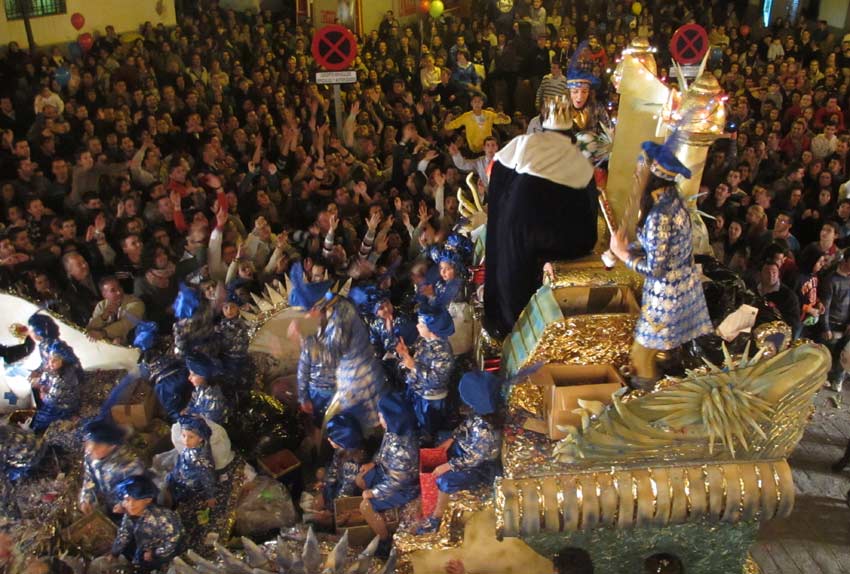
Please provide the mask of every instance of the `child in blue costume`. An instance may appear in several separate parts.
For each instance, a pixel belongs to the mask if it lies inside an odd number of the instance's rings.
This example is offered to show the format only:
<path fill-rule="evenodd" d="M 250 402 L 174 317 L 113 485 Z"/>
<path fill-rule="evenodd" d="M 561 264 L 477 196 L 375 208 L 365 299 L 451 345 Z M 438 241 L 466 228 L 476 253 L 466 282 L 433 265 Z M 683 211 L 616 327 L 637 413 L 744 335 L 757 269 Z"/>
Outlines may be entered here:
<path fill-rule="evenodd" d="M 249 377 L 250 373 L 250 359 L 248 354 L 249 338 L 247 322 L 241 317 L 240 305 L 245 304 L 235 290 L 228 289 L 227 299 L 222 306 L 222 316 L 215 328 L 216 337 L 221 349 L 220 355 L 224 379 L 233 390 L 241 390 L 250 385 Z"/>
<path fill-rule="evenodd" d="M 111 554 L 113 559 L 134 549 L 130 557 L 137 571 L 145 573 L 157 570 L 165 571 L 172 560 L 184 550 L 183 527 L 177 513 L 154 504 L 159 492 L 151 479 L 145 476 L 134 476 L 119 483 L 116 489 L 121 498 L 121 504 L 125 513 L 112 547 Z"/>
<path fill-rule="evenodd" d="M 379 554 L 387 553 L 391 544 L 390 533 L 384 520 L 380 513 L 395 508 L 403 506 L 420 496 L 419 473 L 419 449 L 416 417 L 407 400 L 399 393 L 391 393 L 383 396 L 378 402 L 379 421 L 385 432 L 381 445 L 372 462 L 361 467 L 361 472 L 355 482 L 363 491 L 360 509 L 366 521 L 380 539 Z"/>
<path fill-rule="evenodd" d="M 84 471 L 79 501 L 80 510 L 85 514 L 91 513 L 99 502 L 103 505 L 102 509 L 108 514 L 119 513 L 121 509 L 120 504 L 122 497 L 117 490 L 117 485 L 128 477 L 145 474 L 145 465 L 124 446 L 124 431 L 112 423 L 101 419 L 95 419 L 86 424 L 84 429 L 85 439 Z"/>
<path fill-rule="evenodd" d="M 9 424 L 1 424 L 0 429 L 0 464 L 2 468 L 0 475 L 0 515 L 19 517 L 19 511 L 12 483 L 25 476 L 38 465 L 43 456 L 44 450 L 43 444 L 34 433 Z"/>
<path fill-rule="evenodd" d="M 322 492 L 322 507 L 332 510 L 334 500 L 339 497 L 346 496 L 356 496 L 362 493 L 356 482 L 364 456 L 362 431 L 356 418 L 348 413 L 341 413 L 334 416 L 329 420 L 326 428 L 328 441 L 334 450 L 333 458 L 330 465 L 325 469 L 325 477 Z"/>
<path fill-rule="evenodd" d="M 30 374 L 30 381 L 38 380 L 43 370 L 47 368 L 50 346 L 54 341 L 59 340 L 59 327 L 52 318 L 45 314 L 37 312 L 30 317 L 28 321 L 29 331 L 29 337 L 36 342 L 41 360 L 40 366 Z M 75 360 L 78 364 L 80 360 Z"/>
<path fill-rule="evenodd" d="M 449 495 L 455 492 L 474 489 L 491 483 L 501 471 L 500 459 L 502 435 L 497 419 L 501 382 L 499 378 L 487 372 L 469 372 L 462 377 L 459 387 L 461 400 L 472 409 L 473 414 L 454 430 L 451 438 L 440 444 L 439 448 L 446 449 L 449 460 L 435 469 L 434 473 L 437 477 L 438 499 L 433 513 L 420 530 L 424 532 L 436 530 L 449 501 Z"/>
<path fill-rule="evenodd" d="M 415 344 L 413 357 L 404 342 L 398 343 L 397 350 L 401 362 L 406 371 L 407 395 L 415 411 L 420 431 L 426 441 L 435 438 L 438 432 L 444 429 L 448 408 L 447 402 L 449 381 L 454 364 L 454 356 L 448 338 L 455 332 L 453 320 L 446 309 L 430 313 L 420 313 L 417 328 L 420 336 Z"/>
<path fill-rule="evenodd" d="M 46 369 L 42 370 L 39 380 L 33 386 L 39 394 L 40 403 L 32 421 L 32 428 L 36 433 L 41 433 L 54 421 L 72 418 L 78 414 L 81 406 L 80 389 L 80 379 L 81 369 L 77 358 L 70 347 L 61 340 L 57 339 L 50 344 Z"/>
<path fill-rule="evenodd" d="M 179 506 L 186 504 L 196 509 L 204 505 L 210 507 L 215 506 L 216 484 L 215 468 L 209 444 L 212 432 L 204 419 L 198 416 L 182 416 L 178 419 L 185 448 L 179 453 L 174 467 L 165 480 L 172 501 Z"/>
<path fill-rule="evenodd" d="M 141 323 L 136 326 L 133 345 L 142 351 L 139 364 L 140 376 L 146 379 L 153 385 L 156 396 L 168 415 L 170 421 L 176 421 L 181 411 L 186 405 L 191 389 L 191 385 L 188 381 L 188 372 L 184 361 L 174 356 L 170 349 L 160 349 L 156 347 L 157 323 L 147 321 Z"/>
<path fill-rule="evenodd" d="M 197 290 L 181 283 L 173 305 L 175 320 L 173 331 L 174 340 L 173 347 L 175 355 L 184 357 L 190 354 L 205 354 L 209 356 L 215 356 L 216 345 L 214 328 L 208 308 L 204 307 L 201 299 Z"/>
<path fill-rule="evenodd" d="M 438 267 L 438 278 L 432 282 L 426 279 L 426 283 L 419 288 L 418 302 L 420 311 L 432 313 L 449 306 L 454 301 L 458 298 L 462 285 L 462 275 L 463 265 L 458 254 L 452 251 L 443 249 L 435 256 Z"/>
<path fill-rule="evenodd" d="M 382 361 L 386 373 L 392 383 L 401 385 L 405 376 L 401 371 L 396 348 L 399 342 L 403 341 L 406 345 L 412 345 L 418 337 L 415 321 L 407 314 L 398 311 L 391 301 L 387 292 L 377 291 L 369 298 L 370 312 L 375 316 L 369 321 L 370 340 L 375 350 L 376 354 Z"/>
<path fill-rule="evenodd" d="M 204 417 L 222 426 L 228 414 L 227 402 L 220 388 L 210 383 L 211 379 L 216 373 L 216 367 L 213 361 L 204 355 L 191 355 L 186 357 L 186 365 L 189 371 L 188 379 L 194 388 L 188 405 L 180 414 L 185 415 L 194 415 Z"/>

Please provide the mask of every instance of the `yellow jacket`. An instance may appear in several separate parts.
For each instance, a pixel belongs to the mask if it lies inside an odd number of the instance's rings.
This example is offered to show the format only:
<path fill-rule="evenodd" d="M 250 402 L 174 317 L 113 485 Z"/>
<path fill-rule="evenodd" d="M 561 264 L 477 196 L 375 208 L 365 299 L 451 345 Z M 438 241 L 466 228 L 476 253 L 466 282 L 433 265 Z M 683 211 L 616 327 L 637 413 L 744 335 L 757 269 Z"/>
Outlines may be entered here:
<path fill-rule="evenodd" d="M 492 128 L 494 124 L 511 124 L 511 118 L 503 113 L 498 113 L 491 110 L 482 110 L 481 114 L 477 116 L 471 111 L 465 113 L 445 124 L 445 129 L 454 130 L 464 126 L 467 142 L 471 151 L 475 152 L 479 152 L 483 151 L 483 147 L 484 139 L 492 134 Z"/>

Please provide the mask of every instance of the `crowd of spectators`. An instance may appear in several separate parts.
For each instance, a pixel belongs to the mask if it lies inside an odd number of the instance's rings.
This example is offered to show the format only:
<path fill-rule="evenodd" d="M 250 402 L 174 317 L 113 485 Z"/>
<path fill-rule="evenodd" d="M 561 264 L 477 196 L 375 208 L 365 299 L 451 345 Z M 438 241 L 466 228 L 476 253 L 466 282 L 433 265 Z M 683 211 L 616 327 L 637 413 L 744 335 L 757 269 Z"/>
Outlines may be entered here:
<path fill-rule="evenodd" d="M 312 82 L 316 67 L 309 52 L 315 25 L 282 14 L 233 12 L 203 0 L 186 7 L 174 29 L 145 23 L 134 37 L 119 36 L 111 26 L 97 35 L 91 51 L 25 50 L 12 42 L 0 60 L 0 287 L 16 289 L 70 317 L 93 337 L 126 343 L 135 316 L 143 315 L 169 331 L 174 320 L 170 306 L 181 282 L 196 286 L 233 285 L 258 293 L 266 282 L 280 280 L 297 259 L 312 277 L 390 277 L 402 284 L 425 248 L 443 238 L 459 219 L 456 191 L 471 170 L 486 201 L 487 165 L 500 146 L 527 129 L 543 97 L 567 92 L 564 75 L 575 49 L 585 49 L 601 82 L 595 97 L 616 117 L 617 97 L 608 79 L 620 51 L 640 33 L 657 45 L 660 75 L 672 83 L 666 44 L 675 27 L 694 20 L 709 29 L 712 51 L 709 67 L 727 93 L 730 138 L 712 147 L 703 178 L 701 203 L 716 255 L 776 307 L 796 332 L 840 348 L 850 332 L 850 257 L 842 257 L 850 243 L 850 202 L 846 188 L 850 139 L 845 123 L 850 81 L 850 36 L 835 36 L 824 22 L 776 20 L 769 28 L 759 26 L 741 4 L 706 0 L 644 3 L 638 11 L 629 0 L 517 0 L 506 14 L 493 2 L 474 2 L 467 14 L 449 10 L 437 20 L 424 14 L 402 24 L 388 11 L 377 29 L 360 33 L 356 84 L 343 86 L 344 124 L 336 127 L 329 88 Z"/>

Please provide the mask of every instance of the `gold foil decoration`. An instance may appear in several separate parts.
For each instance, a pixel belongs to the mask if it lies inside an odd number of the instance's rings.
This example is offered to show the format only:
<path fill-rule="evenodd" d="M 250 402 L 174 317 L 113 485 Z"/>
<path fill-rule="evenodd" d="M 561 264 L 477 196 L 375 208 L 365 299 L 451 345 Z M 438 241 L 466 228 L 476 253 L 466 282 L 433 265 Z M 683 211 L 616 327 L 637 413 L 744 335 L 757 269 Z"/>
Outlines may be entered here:
<path fill-rule="evenodd" d="M 595 255 L 593 260 L 582 260 L 573 262 L 563 261 L 552 262 L 553 276 L 550 281 L 550 286 L 554 289 L 566 287 L 602 287 L 623 286 L 631 288 L 636 294 L 640 294 L 643 284 L 643 277 L 619 263 L 609 271 L 600 260 Z"/>
<path fill-rule="evenodd" d="M 545 329 L 526 365 L 537 363 L 594 364 L 610 364 L 617 368 L 628 364 L 637 317 L 626 314 L 607 314 L 605 315 L 580 315 L 566 318 L 548 325 Z"/>
<path fill-rule="evenodd" d="M 745 562 L 743 570 L 743 574 L 761 574 L 761 569 L 751 555 L 748 555 Z"/>
<path fill-rule="evenodd" d="M 543 417 L 543 405 L 544 397 L 543 388 L 539 385 L 526 381 L 515 386 L 512 391 L 509 398 L 508 405 L 511 408 L 522 409 L 539 418 Z"/>
<path fill-rule="evenodd" d="M 782 321 L 775 321 L 762 324 L 754 328 L 753 335 L 757 349 L 765 349 L 765 356 L 770 357 L 788 348 L 792 340 L 792 334 L 790 326 L 786 323 Z"/>

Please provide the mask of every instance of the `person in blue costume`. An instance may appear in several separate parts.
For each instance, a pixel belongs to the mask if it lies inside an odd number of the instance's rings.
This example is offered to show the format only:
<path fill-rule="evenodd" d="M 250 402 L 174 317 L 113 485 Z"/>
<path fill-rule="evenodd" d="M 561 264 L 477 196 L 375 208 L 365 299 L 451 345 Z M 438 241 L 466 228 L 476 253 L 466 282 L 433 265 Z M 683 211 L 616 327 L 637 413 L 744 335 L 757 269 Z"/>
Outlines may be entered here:
<path fill-rule="evenodd" d="M 356 479 L 364 462 L 363 437 L 358 421 L 355 417 L 347 413 L 341 413 L 334 416 L 328 421 L 326 429 L 328 441 L 334 450 L 332 461 L 326 469 L 322 491 L 322 502 L 320 506 L 326 509 L 333 509 L 333 503 L 335 499 L 344 496 L 357 496 L 361 494 L 361 490 L 356 483 Z"/>
<path fill-rule="evenodd" d="M 185 284 L 181 283 L 173 305 L 175 320 L 173 328 L 174 344 L 173 348 L 175 355 L 184 357 L 190 354 L 197 353 L 215 356 L 216 344 L 214 329 L 208 308 L 203 302 L 197 290 Z"/>
<path fill-rule="evenodd" d="M 671 136 L 663 145 L 648 141 L 642 144 L 649 172 L 642 195 L 636 242 L 629 245 L 623 231 L 613 235 L 610 243 L 611 251 L 631 269 L 644 276 L 641 313 L 637 323 L 631 356 L 634 372 L 631 382 L 633 387 L 646 388 L 652 387 L 661 376 L 655 359 L 658 351 L 674 350 L 691 340 L 713 330 L 700 280 L 694 268 L 692 231 L 690 215 L 676 187 L 675 180 L 678 175 L 689 179 L 691 173 L 674 154 Z"/>
<path fill-rule="evenodd" d="M 145 573 L 157 570 L 165 571 L 172 560 L 184 550 L 184 529 L 179 517 L 176 513 L 168 509 L 157 506 L 155 502 L 159 491 L 151 479 L 145 476 L 135 476 L 118 483 L 116 490 L 120 497 L 124 515 L 112 546 L 110 556 L 114 559 L 123 554 L 129 554 L 136 571 Z"/>
<path fill-rule="evenodd" d="M 194 354 L 186 357 L 186 365 L 189 372 L 188 380 L 194 388 L 188 404 L 185 409 L 181 411 L 181 415 L 194 415 L 204 417 L 222 426 L 228 414 L 227 402 L 219 386 L 211 384 L 212 378 L 216 375 L 217 369 L 213 360 L 203 355 Z"/>
<path fill-rule="evenodd" d="M 157 344 L 158 325 L 150 320 L 138 324 L 135 329 L 135 335 L 133 345 L 141 351 L 139 366 L 139 375 L 150 382 L 159 401 L 171 422 L 176 421 L 182 409 L 186 406 L 192 387 L 188 380 L 188 371 L 184 361 L 174 355 L 170 349 L 159 348 Z"/>
<path fill-rule="evenodd" d="M 448 407 L 447 401 L 449 382 L 454 364 L 454 355 L 448 338 L 455 332 L 453 319 L 445 308 L 437 312 L 427 313 L 420 313 L 417 328 L 420 336 L 415 344 L 413 355 L 403 341 L 398 343 L 397 350 L 401 362 L 406 372 L 407 395 L 413 407 L 422 437 L 426 442 L 436 438 L 438 432 L 445 429 Z"/>
<path fill-rule="evenodd" d="M 417 299 L 420 310 L 432 313 L 444 308 L 448 308 L 449 304 L 457 299 L 463 285 L 462 277 L 463 271 L 463 264 L 458 254 L 451 250 L 442 248 L 437 256 L 438 276 L 433 282 L 426 283 L 420 287 Z"/>
<path fill-rule="evenodd" d="M 391 542 L 390 533 L 384 520 L 380 513 L 391 509 L 401 507 L 420 496 L 419 474 L 419 444 L 416 418 L 411 406 L 401 393 L 391 393 L 383 396 L 378 403 L 380 425 L 386 430 L 382 443 L 372 462 L 362 466 L 356 481 L 357 486 L 363 490 L 360 508 L 364 518 L 380 539 L 379 554 L 387 553 Z"/>
<path fill-rule="evenodd" d="M 49 358 L 50 346 L 54 341 L 59 340 L 59 327 L 53 319 L 45 314 L 37 312 L 28 319 L 29 337 L 35 341 L 41 360 L 40 366 L 30 374 L 30 381 L 37 380 L 40 376 L 42 371 L 47 368 Z M 77 364 L 80 364 L 80 360 L 75 358 Z"/>
<path fill-rule="evenodd" d="M 244 303 L 240 296 L 233 290 L 228 289 L 227 299 L 222 306 L 222 316 L 215 328 L 218 343 L 221 349 L 220 355 L 224 379 L 228 382 L 229 387 L 239 390 L 249 386 L 250 360 L 248 353 L 249 340 L 248 325 L 242 317 L 240 308 Z"/>
<path fill-rule="evenodd" d="M 85 446 L 82 486 L 79 498 L 79 508 L 85 514 L 90 514 L 100 504 L 102 509 L 108 514 L 120 514 L 122 510 L 120 504 L 123 498 L 117 490 L 117 485 L 127 478 L 144 474 L 145 470 L 143 463 L 124 446 L 125 436 L 124 431 L 111 422 L 96 418 L 84 426 Z"/>
<path fill-rule="evenodd" d="M 2 465 L 2 474 L 0 474 L 0 515 L 12 517 L 18 517 L 20 514 L 14 490 L 13 483 L 28 475 L 30 471 L 37 467 L 44 454 L 44 445 L 34 433 L 10 424 L 0 424 L 0 465 Z"/>
<path fill-rule="evenodd" d="M 167 476 L 166 485 L 172 502 L 179 506 L 188 506 L 194 511 L 204 506 L 213 507 L 216 501 L 216 481 L 215 468 L 209 443 L 212 431 L 203 418 L 198 416 L 182 416 L 178 419 L 185 448 L 179 453 L 173 469 Z"/>
<path fill-rule="evenodd" d="M 501 426 L 498 420 L 499 401 L 502 381 L 496 376 L 487 372 L 469 372 L 462 377 L 459 387 L 460 398 L 473 412 L 452 432 L 452 437 L 438 446 L 447 451 L 449 461 L 434 469 L 438 491 L 437 503 L 431 516 L 425 522 L 420 531 L 432 531 L 437 529 L 449 501 L 450 494 L 460 491 L 470 490 L 491 484 L 501 470 L 500 458 L 502 438 Z"/>
<path fill-rule="evenodd" d="M 395 349 L 401 340 L 408 346 L 413 345 L 418 336 L 416 328 L 416 323 L 407 313 L 399 312 L 390 300 L 388 292 L 375 289 L 369 293 L 368 306 L 373 317 L 369 322 L 370 340 L 377 356 L 381 359 L 384 369 L 392 384 L 403 383 L 404 376 L 400 368 L 399 359 Z"/>
<path fill-rule="evenodd" d="M 297 368 L 297 392 L 300 409 L 311 417 L 315 427 L 321 428 L 327 410 L 333 398 L 336 388 L 336 359 L 328 353 L 315 335 L 303 337 Z"/>
<path fill-rule="evenodd" d="M 39 403 L 31 425 L 32 429 L 37 433 L 42 433 L 54 421 L 73 418 L 79 413 L 81 402 L 80 376 L 82 372 L 77 358 L 72 349 L 63 341 L 56 339 L 49 345 L 47 367 L 42 371 L 39 380 L 32 384 L 39 396 Z"/>

